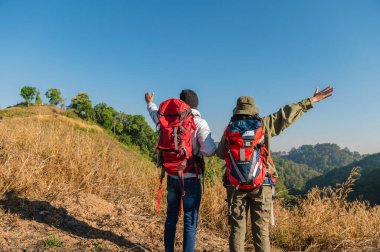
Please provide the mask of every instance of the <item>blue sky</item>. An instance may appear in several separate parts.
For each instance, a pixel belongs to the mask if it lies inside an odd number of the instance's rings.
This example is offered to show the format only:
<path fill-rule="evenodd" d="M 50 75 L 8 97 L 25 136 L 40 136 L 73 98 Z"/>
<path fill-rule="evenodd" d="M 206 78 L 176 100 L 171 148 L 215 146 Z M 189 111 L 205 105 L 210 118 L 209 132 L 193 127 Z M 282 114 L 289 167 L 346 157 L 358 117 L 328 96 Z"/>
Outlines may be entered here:
<path fill-rule="evenodd" d="M 71 98 L 81 91 L 88 92 L 94 104 L 103 101 L 119 110 L 148 117 L 143 96 L 145 91 L 155 91 L 157 103 L 171 97 L 177 97 L 182 88 L 192 88 L 198 93 L 200 100 L 200 111 L 211 127 L 215 140 L 218 141 L 230 117 L 237 97 L 241 95 L 252 95 L 263 116 L 276 111 L 283 105 L 301 100 L 312 95 L 315 86 L 333 85 L 336 89 L 333 97 L 319 104 L 272 142 L 272 150 L 287 150 L 298 145 L 332 142 L 362 153 L 380 152 L 380 121 L 378 97 L 380 93 L 380 1 L 179 1 L 85 1 L 55 0 L 39 1 L 0 0 L 0 108 L 20 102 L 19 89 L 25 85 L 37 86 L 43 93 L 50 87 L 58 87 L 69 104 Z"/>

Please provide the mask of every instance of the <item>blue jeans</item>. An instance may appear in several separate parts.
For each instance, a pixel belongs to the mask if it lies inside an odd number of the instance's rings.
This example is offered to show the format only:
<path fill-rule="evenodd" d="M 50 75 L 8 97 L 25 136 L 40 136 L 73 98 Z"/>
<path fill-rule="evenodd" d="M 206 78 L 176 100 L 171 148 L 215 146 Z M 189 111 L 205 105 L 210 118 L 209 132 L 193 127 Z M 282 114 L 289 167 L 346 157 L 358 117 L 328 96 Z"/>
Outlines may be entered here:
<path fill-rule="evenodd" d="M 183 200 L 184 220 L 184 226 L 183 249 L 184 252 L 193 252 L 195 248 L 196 234 L 198 215 L 201 199 L 202 192 L 200 180 L 193 178 L 187 178 L 184 183 L 185 195 Z M 181 181 L 168 176 L 167 179 L 167 216 L 166 218 L 164 236 L 165 252 L 173 252 L 174 250 L 176 227 L 178 220 L 178 216 L 181 197 L 182 194 Z"/>

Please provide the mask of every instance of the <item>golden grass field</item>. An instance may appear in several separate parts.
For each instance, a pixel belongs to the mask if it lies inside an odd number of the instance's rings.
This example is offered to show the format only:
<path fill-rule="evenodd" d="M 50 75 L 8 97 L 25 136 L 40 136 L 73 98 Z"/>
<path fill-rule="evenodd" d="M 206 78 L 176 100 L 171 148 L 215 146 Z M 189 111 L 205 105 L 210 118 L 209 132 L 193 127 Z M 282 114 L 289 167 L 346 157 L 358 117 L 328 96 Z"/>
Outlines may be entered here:
<path fill-rule="evenodd" d="M 127 147 L 119 143 L 97 126 L 78 119 L 69 118 L 62 115 L 59 109 L 46 106 L 37 106 L 29 108 L 14 108 L 0 111 L 0 191 L 1 195 L 0 208 L 1 223 L 0 234 L 0 251 L 20 251 L 20 249 L 46 251 L 141 251 L 163 251 L 163 226 L 165 210 L 155 214 L 159 169 L 151 162 L 133 148 Z M 277 251 L 380 251 L 380 206 L 372 207 L 362 202 L 346 202 L 345 195 L 352 180 L 337 190 L 313 189 L 305 199 L 300 199 L 298 206 L 285 206 L 281 201 L 276 201 L 275 208 L 276 224 L 271 230 L 272 243 Z M 228 233 L 226 214 L 225 191 L 221 183 L 221 179 L 217 179 L 215 185 L 207 184 L 202 198 L 197 251 L 228 251 L 227 241 Z M 56 236 L 63 241 L 63 247 L 48 247 L 44 241 L 51 236 Z M 181 226 L 178 226 L 178 248 L 181 247 Z M 251 251 L 251 245 L 247 241 L 247 250 Z"/>

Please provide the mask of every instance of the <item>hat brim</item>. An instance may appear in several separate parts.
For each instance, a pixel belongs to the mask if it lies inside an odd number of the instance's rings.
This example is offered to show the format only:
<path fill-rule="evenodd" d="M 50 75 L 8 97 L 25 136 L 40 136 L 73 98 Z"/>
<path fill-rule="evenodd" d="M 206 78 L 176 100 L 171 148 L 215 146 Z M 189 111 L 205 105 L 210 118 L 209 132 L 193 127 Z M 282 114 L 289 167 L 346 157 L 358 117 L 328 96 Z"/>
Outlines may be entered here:
<path fill-rule="evenodd" d="M 235 108 L 234 107 L 233 114 L 238 115 L 255 115 L 259 113 L 259 110 L 254 108 L 250 110 L 238 110 Z"/>

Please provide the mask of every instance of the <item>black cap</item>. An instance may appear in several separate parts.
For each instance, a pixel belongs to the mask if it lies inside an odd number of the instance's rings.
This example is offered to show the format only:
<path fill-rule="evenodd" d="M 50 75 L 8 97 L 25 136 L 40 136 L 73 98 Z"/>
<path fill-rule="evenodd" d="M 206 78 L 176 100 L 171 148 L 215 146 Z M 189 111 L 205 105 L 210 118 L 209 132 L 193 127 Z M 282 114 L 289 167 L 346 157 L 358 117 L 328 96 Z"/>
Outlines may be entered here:
<path fill-rule="evenodd" d="M 185 89 L 181 91 L 180 95 L 180 99 L 185 102 L 192 108 L 197 109 L 198 105 L 198 97 L 196 93 L 192 90 L 188 89 Z"/>

